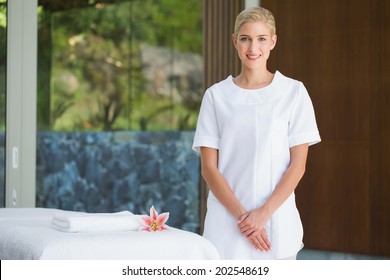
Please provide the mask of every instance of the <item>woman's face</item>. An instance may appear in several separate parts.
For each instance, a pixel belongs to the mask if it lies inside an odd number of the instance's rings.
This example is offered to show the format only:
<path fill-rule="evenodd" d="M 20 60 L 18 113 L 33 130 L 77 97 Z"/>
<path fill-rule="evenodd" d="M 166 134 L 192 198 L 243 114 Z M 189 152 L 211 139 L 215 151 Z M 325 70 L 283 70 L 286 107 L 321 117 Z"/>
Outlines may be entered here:
<path fill-rule="evenodd" d="M 270 52 L 274 47 L 276 43 L 276 35 L 272 35 L 269 27 L 267 23 L 258 21 L 260 22 L 248 22 L 243 24 L 239 30 L 237 37 L 233 34 L 233 41 L 234 45 L 243 64 L 246 68 L 253 69 L 266 66 L 266 62 L 270 54 Z"/>

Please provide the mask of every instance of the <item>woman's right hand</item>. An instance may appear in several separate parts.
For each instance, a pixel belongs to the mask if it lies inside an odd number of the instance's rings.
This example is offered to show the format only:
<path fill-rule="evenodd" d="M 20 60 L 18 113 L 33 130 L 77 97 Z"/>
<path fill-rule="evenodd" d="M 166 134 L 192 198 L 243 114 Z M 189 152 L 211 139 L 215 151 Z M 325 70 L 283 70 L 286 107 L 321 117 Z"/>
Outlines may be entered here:
<path fill-rule="evenodd" d="M 269 252 L 271 249 L 271 243 L 270 243 L 268 235 L 265 229 L 263 228 L 260 232 L 260 233 L 252 235 L 251 237 L 248 237 L 248 239 L 256 249 L 261 251 L 265 251 Z"/>
<path fill-rule="evenodd" d="M 266 217 L 263 222 L 264 223 L 258 222 L 264 219 L 259 218 L 263 215 L 258 215 L 262 212 L 261 208 L 254 211 L 250 211 L 246 213 L 239 218 L 237 226 L 241 232 L 252 244 L 257 250 L 263 251 L 267 251 L 271 250 L 271 243 L 268 234 L 265 229 L 263 223 L 264 225 L 267 219 Z"/>

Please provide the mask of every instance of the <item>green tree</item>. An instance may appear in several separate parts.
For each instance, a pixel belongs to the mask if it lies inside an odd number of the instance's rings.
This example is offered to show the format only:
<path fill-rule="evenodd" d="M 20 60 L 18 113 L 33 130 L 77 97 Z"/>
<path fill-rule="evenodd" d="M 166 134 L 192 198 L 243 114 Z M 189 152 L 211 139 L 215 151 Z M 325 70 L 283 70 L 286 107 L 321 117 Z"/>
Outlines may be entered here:
<path fill-rule="evenodd" d="M 186 105 L 174 104 L 172 100 L 155 99 L 146 95 L 145 88 L 145 80 L 142 74 L 140 58 L 140 49 L 143 44 L 154 46 L 165 46 L 180 51 L 202 54 L 202 1 L 196 0 L 179 1 L 173 0 L 126 1 L 122 0 L 90 1 L 70 1 L 67 7 L 65 1 L 53 1 L 53 7 L 48 1 L 44 1 L 45 5 L 41 7 L 39 17 L 39 32 L 38 117 L 40 129 L 83 130 L 142 129 L 166 127 L 171 120 L 160 117 L 170 111 L 181 115 L 175 127 L 188 127 L 190 115 L 196 114 L 195 110 L 187 112 Z M 156 127 L 148 125 L 152 119 L 160 121 Z"/>

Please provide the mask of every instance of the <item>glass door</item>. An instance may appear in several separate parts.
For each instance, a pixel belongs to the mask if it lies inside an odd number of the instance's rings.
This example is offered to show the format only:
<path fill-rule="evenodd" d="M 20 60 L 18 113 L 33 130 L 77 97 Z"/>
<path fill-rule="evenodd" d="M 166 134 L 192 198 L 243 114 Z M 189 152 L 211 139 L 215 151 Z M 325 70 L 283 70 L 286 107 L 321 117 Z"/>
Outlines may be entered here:
<path fill-rule="evenodd" d="M 6 34 L 7 26 L 7 0 L 0 0 L 0 208 L 5 207 L 5 150 L 6 112 L 6 71 L 7 51 L 7 32 Z"/>
<path fill-rule="evenodd" d="M 202 21 L 203 1 L 195 0 L 182 1 L 178 0 L 56 1 L 39 0 L 38 5 L 38 27 L 37 184 L 37 206 L 92 212 L 109 212 L 127 210 L 137 213 L 148 213 L 152 204 L 160 212 L 171 212 L 169 225 L 197 232 L 199 228 L 199 158 L 190 150 L 202 93 Z"/>

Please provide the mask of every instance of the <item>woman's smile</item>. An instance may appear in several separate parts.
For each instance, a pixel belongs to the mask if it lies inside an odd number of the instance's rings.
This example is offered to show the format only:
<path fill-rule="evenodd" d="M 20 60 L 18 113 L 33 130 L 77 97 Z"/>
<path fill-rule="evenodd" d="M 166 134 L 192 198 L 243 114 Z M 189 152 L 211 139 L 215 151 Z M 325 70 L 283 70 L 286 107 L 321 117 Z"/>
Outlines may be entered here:
<path fill-rule="evenodd" d="M 261 57 L 260 53 L 259 55 L 245 55 L 249 58 L 247 59 L 254 60 L 255 60 Z"/>

